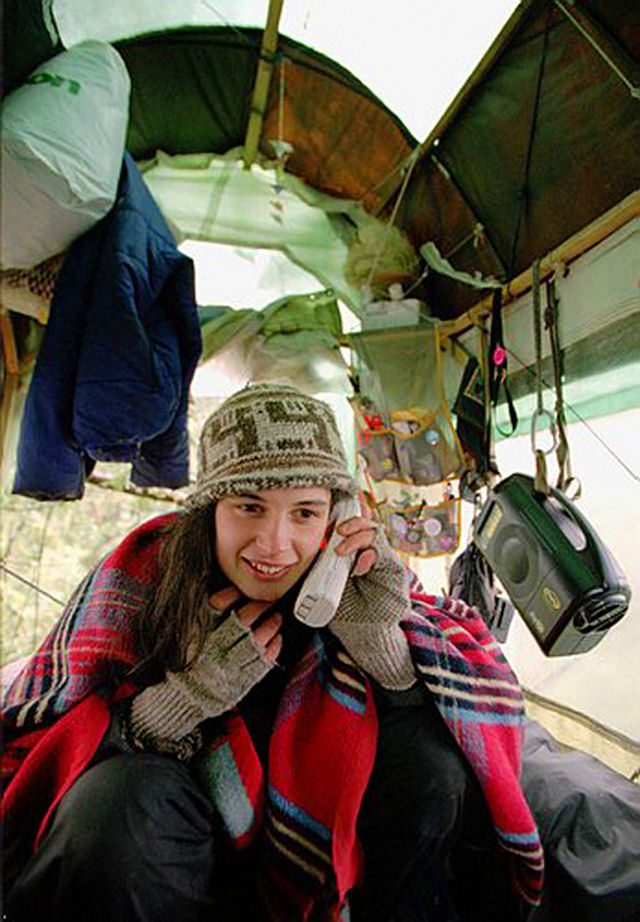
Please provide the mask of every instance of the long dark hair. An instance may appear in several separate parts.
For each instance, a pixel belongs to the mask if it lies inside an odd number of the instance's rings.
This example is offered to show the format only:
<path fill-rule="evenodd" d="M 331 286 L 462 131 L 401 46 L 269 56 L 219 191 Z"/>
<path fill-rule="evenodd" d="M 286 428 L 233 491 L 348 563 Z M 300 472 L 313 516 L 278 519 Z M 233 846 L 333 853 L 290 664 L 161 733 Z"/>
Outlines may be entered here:
<path fill-rule="evenodd" d="M 210 628 L 210 611 L 206 603 L 209 596 L 229 582 L 220 569 L 215 550 L 215 501 L 206 505 L 182 512 L 166 526 L 159 557 L 158 577 L 155 588 L 138 624 L 137 640 L 143 658 L 133 673 L 134 678 L 144 677 L 146 681 L 159 681 L 167 671 L 183 671 L 201 651 Z M 299 587 L 299 583 L 278 600 L 280 613 L 293 607 Z M 332 493 L 332 508 L 336 502 Z"/>
<path fill-rule="evenodd" d="M 210 626 L 206 600 L 210 594 L 223 584 L 223 578 L 217 562 L 215 547 L 214 502 L 205 506 L 182 512 L 166 527 L 159 558 L 158 577 L 155 588 L 139 622 L 138 639 L 143 658 L 139 670 L 162 674 L 167 670 L 182 671 L 200 652 Z"/>

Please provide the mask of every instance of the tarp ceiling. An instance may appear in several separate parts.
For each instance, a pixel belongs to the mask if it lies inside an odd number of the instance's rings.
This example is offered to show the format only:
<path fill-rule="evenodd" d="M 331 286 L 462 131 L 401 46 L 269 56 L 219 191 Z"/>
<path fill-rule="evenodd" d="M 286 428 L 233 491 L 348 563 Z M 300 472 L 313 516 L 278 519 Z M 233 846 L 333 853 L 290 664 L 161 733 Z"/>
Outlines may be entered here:
<path fill-rule="evenodd" d="M 640 182 L 640 5 L 626 0 L 592 0 L 564 5 L 574 14 L 594 23 L 592 35 L 611 59 L 608 64 L 555 2 L 522 3 L 475 79 L 422 146 L 420 162 L 413 173 L 398 214 L 398 224 L 415 240 L 436 239 L 441 252 L 460 268 L 509 280 L 633 192 Z M 439 279 L 429 288 L 432 302 L 440 305 L 443 313 L 457 314 L 474 300 L 474 294 Z M 480 237 L 473 230 L 478 223 L 485 230 Z"/>
<path fill-rule="evenodd" d="M 456 268 L 509 280 L 637 189 L 640 172 L 640 100 L 629 89 L 640 86 L 640 6 L 628 0 L 582 0 L 569 4 L 553 0 L 531 0 L 521 3 L 445 116 L 420 146 L 398 120 L 356 77 L 334 62 L 284 36 L 280 35 L 260 143 L 263 154 L 274 155 L 269 141 L 278 138 L 281 124 L 293 150 L 286 169 L 320 191 L 362 202 L 369 211 L 386 216 L 397 205 L 396 221 L 417 247 L 431 239 Z M 242 27 L 172 28 L 168 31 L 130 37 L 137 27 L 133 12 L 144 4 L 131 3 L 119 11 L 118 34 L 111 36 L 125 60 L 133 81 L 128 145 L 136 158 L 147 158 L 159 149 L 169 153 L 224 152 L 243 143 L 260 52 L 261 30 Z M 79 0 L 9 0 L 5 4 L 5 60 L 5 83 L 8 90 L 61 46 L 56 24 L 57 6 L 74 25 L 76 39 L 100 36 L 100 25 Z M 479 298 L 474 290 L 431 273 L 419 292 L 443 319 L 458 316 Z M 362 18 L 362 41 L 368 27 Z M 412 171 L 403 191 L 407 168 Z M 155 7 L 160 18 L 165 4 Z M 260 5 L 266 21 L 266 1 Z"/>

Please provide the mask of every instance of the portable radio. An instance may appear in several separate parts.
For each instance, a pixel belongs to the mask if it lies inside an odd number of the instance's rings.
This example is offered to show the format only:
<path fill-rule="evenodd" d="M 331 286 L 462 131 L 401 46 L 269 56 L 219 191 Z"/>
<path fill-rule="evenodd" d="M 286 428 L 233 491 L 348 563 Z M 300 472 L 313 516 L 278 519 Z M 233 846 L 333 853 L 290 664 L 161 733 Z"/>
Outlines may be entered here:
<path fill-rule="evenodd" d="M 549 496 L 535 491 L 533 478 L 517 472 L 503 480 L 491 491 L 474 525 L 474 541 L 492 568 L 545 654 L 551 656 L 587 652 L 599 642 L 611 626 L 620 620 L 627 611 L 631 595 L 629 584 L 613 556 L 573 503 L 559 491 L 552 488 Z"/>

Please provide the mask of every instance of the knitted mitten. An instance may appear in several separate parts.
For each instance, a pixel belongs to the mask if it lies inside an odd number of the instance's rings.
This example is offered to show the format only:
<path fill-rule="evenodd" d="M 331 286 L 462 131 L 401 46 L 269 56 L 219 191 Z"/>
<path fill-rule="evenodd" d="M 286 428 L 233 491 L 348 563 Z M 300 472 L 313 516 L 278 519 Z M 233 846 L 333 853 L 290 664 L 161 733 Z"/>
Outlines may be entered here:
<path fill-rule="evenodd" d="M 399 623 L 410 607 L 408 575 L 402 563 L 390 547 L 382 531 L 378 529 L 373 546 L 377 553 L 377 562 L 365 576 L 349 578 L 337 611 L 328 626 L 360 668 L 386 688 L 398 690 L 409 688 L 416 680 L 408 643 Z"/>
<path fill-rule="evenodd" d="M 128 736 L 146 748 L 173 751 L 172 744 L 191 734 L 202 720 L 216 716 L 232 708 L 263 678 L 273 665 L 265 659 L 264 649 L 255 642 L 251 629 L 243 625 L 232 612 L 216 622 L 196 660 L 183 672 L 169 672 L 161 683 L 146 688 L 133 699 L 126 718 Z"/>

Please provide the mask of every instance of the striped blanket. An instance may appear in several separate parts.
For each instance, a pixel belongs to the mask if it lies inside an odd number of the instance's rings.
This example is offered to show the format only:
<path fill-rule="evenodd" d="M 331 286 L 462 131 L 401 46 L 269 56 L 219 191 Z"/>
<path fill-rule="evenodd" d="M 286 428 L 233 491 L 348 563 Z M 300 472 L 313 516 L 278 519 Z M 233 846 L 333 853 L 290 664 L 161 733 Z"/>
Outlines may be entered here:
<path fill-rule="evenodd" d="M 241 716 L 230 711 L 220 735 L 198 756 L 196 765 L 238 849 L 257 841 L 261 857 L 261 892 L 270 916 L 277 920 L 339 920 L 349 891 L 362 876 L 362 857 L 356 834 L 356 820 L 375 757 L 377 722 L 370 684 L 345 651 L 318 632 L 290 678 L 272 731 L 268 778 L 264 779 L 261 765 Z M 140 526 L 94 569 L 75 592 L 57 625 L 6 690 L 3 711 L 6 744 L 3 765 L 5 823 L 9 825 L 37 816 L 36 846 L 56 803 L 88 764 L 109 724 L 112 703 L 136 690 L 127 677 L 137 660 L 133 621 L 150 594 L 157 570 L 159 543 L 173 516 L 163 516 Z M 511 856 L 513 888 L 532 904 L 541 899 L 543 857 L 537 830 L 519 783 L 523 703 L 518 683 L 482 619 L 462 601 L 425 595 L 416 580 L 411 587 L 411 607 L 402 623 L 411 647 L 417 677 L 432 694 L 443 717 L 481 782 L 500 842 Z"/>

